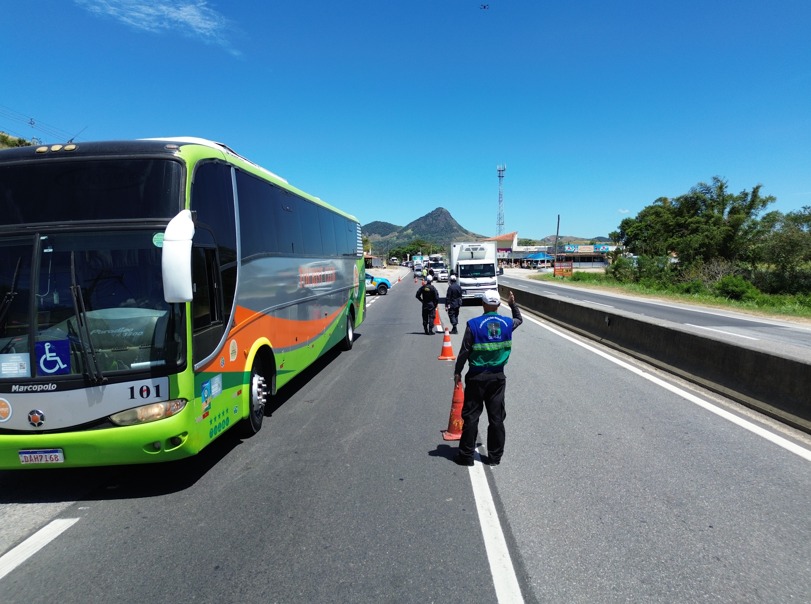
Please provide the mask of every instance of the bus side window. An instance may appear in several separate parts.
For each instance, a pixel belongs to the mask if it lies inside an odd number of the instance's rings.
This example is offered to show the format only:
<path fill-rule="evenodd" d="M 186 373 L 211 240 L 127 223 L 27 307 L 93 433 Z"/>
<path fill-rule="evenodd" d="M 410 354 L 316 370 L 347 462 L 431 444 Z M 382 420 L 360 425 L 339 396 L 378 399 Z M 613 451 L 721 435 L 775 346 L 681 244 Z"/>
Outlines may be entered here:
<path fill-rule="evenodd" d="M 222 313 L 222 303 L 216 249 L 195 247 L 192 252 L 193 298 L 192 304 L 193 334 L 193 357 L 195 363 L 205 358 L 215 349 L 221 339 L 224 328 Z"/>
<path fill-rule="evenodd" d="M 237 251 L 234 196 L 231 168 L 226 164 L 218 162 L 203 162 L 196 168 L 191 193 L 191 208 L 197 212 L 197 231 L 194 242 L 205 241 L 208 245 L 209 239 L 202 239 L 203 233 L 198 231 L 209 231 L 212 241 L 218 250 L 220 264 L 218 270 L 222 271 L 222 279 L 217 281 L 224 287 L 220 290 L 223 301 L 222 309 L 225 315 L 230 315 L 234 301 L 236 282 L 237 260 Z"/>

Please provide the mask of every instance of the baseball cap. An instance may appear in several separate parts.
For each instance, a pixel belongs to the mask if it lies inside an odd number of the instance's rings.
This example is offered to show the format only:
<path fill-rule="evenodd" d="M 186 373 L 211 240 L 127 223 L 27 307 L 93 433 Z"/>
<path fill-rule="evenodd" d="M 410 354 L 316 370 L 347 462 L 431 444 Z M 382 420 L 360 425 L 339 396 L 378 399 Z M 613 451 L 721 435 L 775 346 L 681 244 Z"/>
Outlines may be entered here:
<path fill-rule="evenodd" d="M 483 303 L 494 306 L 500 305 L 501 301 L 498 291 L 494 290 L 489 290 L 484 292 L 482 299 Z"/>

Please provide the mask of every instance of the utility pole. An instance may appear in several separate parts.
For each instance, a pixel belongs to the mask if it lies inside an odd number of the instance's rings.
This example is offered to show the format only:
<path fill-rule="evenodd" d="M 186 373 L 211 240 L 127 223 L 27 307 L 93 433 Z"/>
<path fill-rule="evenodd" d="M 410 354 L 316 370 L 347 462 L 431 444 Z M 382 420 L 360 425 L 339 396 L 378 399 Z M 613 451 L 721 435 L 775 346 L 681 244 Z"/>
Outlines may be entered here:
<path fill-rule="evenodd" d="M 498 204 L 497 229 L 497 236 L 502 235 L 504 230 L 504 221 L 503 198 L 503 184 L 504 174 L 506 170 L 506 164 L 497 165 L 497 171 L 499 183 Z"/>

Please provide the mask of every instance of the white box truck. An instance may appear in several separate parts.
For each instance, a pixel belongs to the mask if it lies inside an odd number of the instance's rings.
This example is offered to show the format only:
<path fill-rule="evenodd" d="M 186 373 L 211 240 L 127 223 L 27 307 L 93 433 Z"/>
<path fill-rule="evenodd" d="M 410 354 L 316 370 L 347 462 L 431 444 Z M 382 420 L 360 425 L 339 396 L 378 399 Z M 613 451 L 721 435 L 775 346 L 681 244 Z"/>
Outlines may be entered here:
<path fill-rule="evenodd" d="M 450 267 L 451 273 L 456 275 L 463 292 L 463 299 L 481 299 L 485 291 L 498 288 L 497 279 L 498 272 L 496 243 L 492 240 L 482 242 L 460 242 L 452 243 L 450 247 Z"/>

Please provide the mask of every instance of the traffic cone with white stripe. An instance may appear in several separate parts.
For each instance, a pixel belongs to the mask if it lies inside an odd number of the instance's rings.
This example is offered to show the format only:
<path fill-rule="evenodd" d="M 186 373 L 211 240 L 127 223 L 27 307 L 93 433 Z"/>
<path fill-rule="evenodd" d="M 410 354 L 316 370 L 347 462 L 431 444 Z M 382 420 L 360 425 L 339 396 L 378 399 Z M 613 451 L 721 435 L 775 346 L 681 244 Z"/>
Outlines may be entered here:
<path fill-rule="evenodd" d="M 449 331 L 446 327 L 440 356 L 439 355 L 438 360 L 445 360 L 452 361 L 456 358 L 453 354 L 453 350 Z"/>
<path fill-rule="evenodd" d="M 441 333 L 443 329 L 441 322 L 438 306 L 435 310 L 434 325 L 434 331 L 437 333 Z"/>
<path fill-rule="evenodd" d="M 464 401 L 464 391 L 461 382 L 455 385 L 452 400 L 452 404 L 449 419 L 448 429 L 442 432 L 444 440 L 460 440 L 463 424 L 461 414 Z"/>

